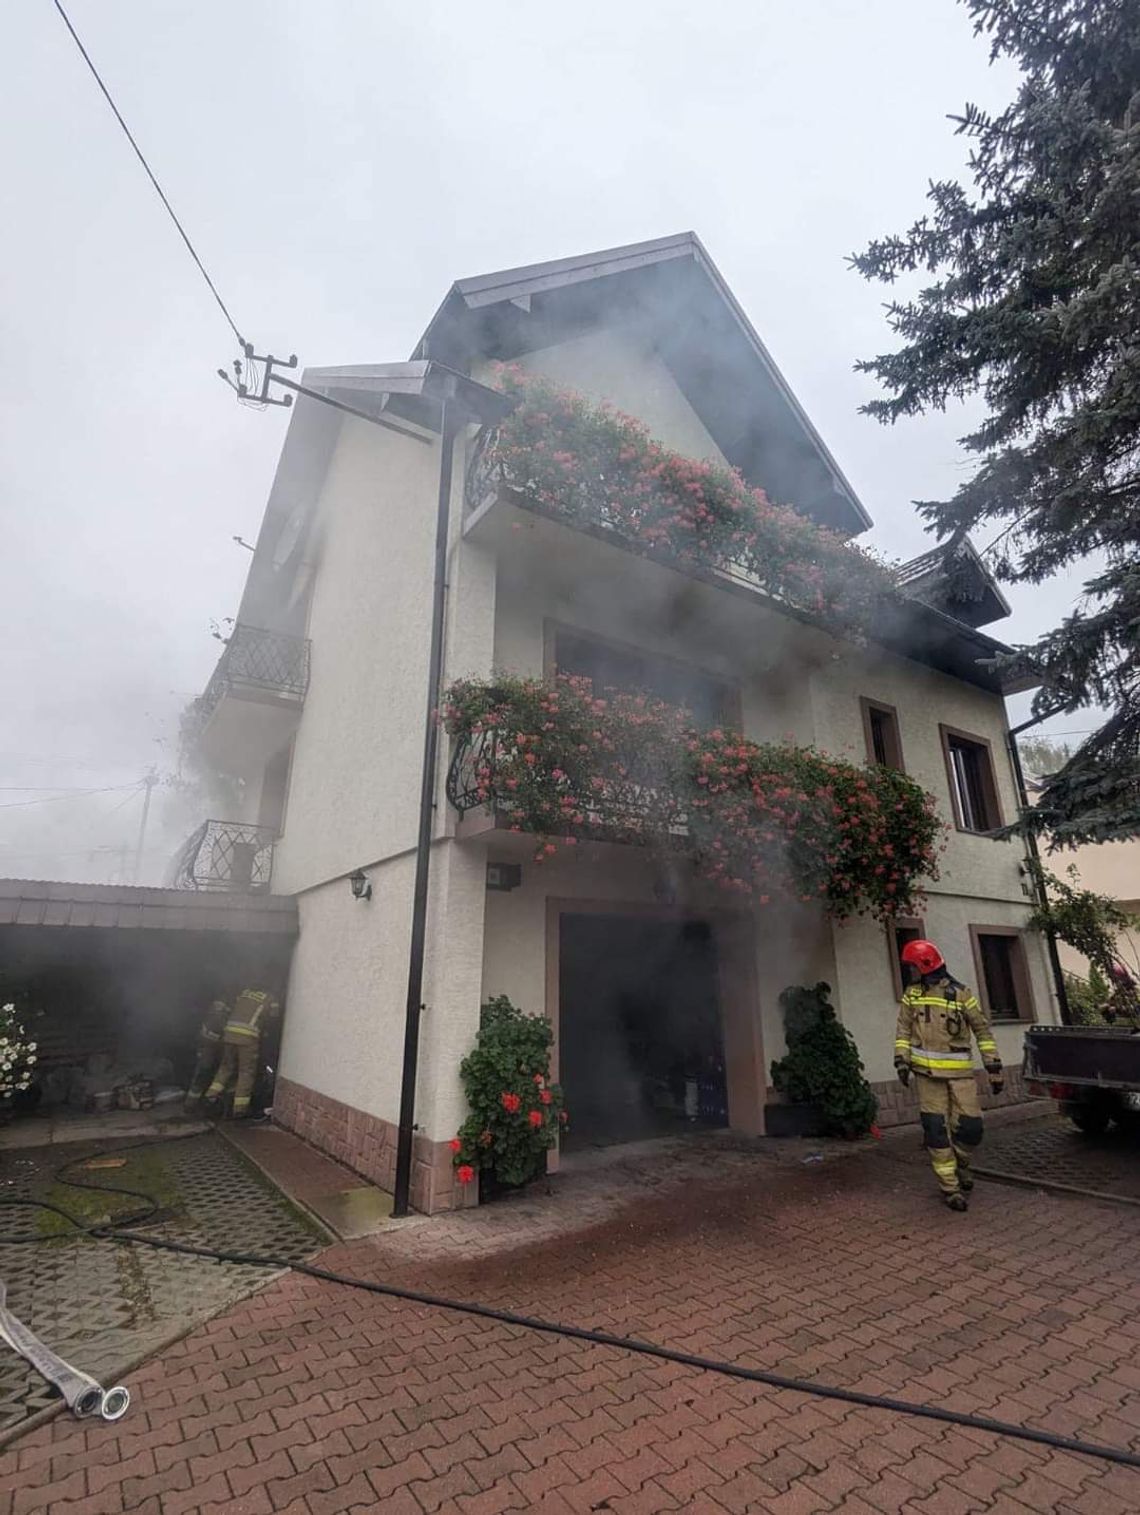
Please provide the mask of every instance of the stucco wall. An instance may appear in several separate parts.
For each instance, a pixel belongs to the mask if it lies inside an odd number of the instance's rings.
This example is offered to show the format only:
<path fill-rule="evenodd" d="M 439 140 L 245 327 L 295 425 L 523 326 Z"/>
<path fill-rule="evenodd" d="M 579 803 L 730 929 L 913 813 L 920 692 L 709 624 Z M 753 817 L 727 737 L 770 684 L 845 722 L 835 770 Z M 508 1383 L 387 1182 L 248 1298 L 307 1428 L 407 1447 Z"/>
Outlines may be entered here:
<path fill-rule="evenodd" d="M 356 901 L 343 878 L 299 896 L 300 934 L 293 957 L 281 1054 L 281 1073 L 292 1082 L 392 1122 L 398 1119 L 411 922 L 414 855 L 410 853 L 369 868 L 372 900 Z M 445 839 L 432 850 L 416 1117 L 421 1133 L 436 1141 L 452 1135 L 462 1115 L 457 1062 L 473 1043 L 478 1024 L 486 863 L 480 849 L 464 849 Z"/>
<path fill-rule="evenodd" d="M 275 858 L 274 888 L 281 893 L 303 889 L 414 844 L 431 604 L 430 579 L 438 450 L 351 419 L 342 428 L 318 506 L 319 561 L 310 610 L 311 678 L 296 740 L 285 830 Z"/>
<path fill-rule="evenodd" d="M 648 427 L 652 435 L 673 449 L 694 457 L 725 463 L 722 453 L 682 393 L 667 366 L 654 351 L 651 338 L 632 324 L 608 328 L 528 355 L 520 361 L 522 367 L 637 417 Z"/>
<path fill-rule="evenodd" d="M 1010 822 L 1017 812 L 1017 798 L 1005 741 L 1005 713 L 1001 697 L 873 648 L 859 649 L 836 644 L 835 653 L 812 677 L 811 691 L 817 744 L 835 754 L 863 762 L 866 752 L 859 696 L 891 704 L 897 709 L 905 771 L 936 798 L 943 818 L 952 824 L 938 882 L 930 886 L 937 892 L 1025 901 L 1019 868 L 1025 857 L 1022 843 L 961 832 L 955 828 L 939 724 L 955 727 L 989 741 L 1003 819 Z"/>
<path fill-rule="evenodd" d="M 281 1072 L 290 1080 L 380 1117 L 395 1119 L 398 1104 L 414 858 L 410 854 L 369 870 L 374 895 L 368 903 L 355 900 L 343 878 L 299 896 L 300 933 L 293 956 L 281 1050 Z"/>

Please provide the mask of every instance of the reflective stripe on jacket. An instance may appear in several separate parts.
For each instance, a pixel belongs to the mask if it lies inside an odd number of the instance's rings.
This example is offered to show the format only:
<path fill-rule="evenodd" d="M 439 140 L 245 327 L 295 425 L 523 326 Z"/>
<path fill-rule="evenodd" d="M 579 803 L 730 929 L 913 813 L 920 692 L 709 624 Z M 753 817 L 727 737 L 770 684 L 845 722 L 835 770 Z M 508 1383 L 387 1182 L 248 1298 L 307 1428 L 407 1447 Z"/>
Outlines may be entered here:
<path fill-rule="evenodd" d="M 277 1010 L 277 1003 L 266 991 L 245 989 L 238 995 L 232 1012 L 225 1028 L 226 1038 L 230 1040 L 254 1040 L 259 1039 L 264 1022 Z"/>
<path fill-rule="evenodd" d="M 935 981 L 912 986 L 904 992 L 897 1021 L 894 1057 L 896 1064 L 908 1065 L 918 1074 L 941 1079 L 972 1075 L 971 1033 L 976 1042 L 987 1072 L 1000 1073 L 1001 1061 L 993 1034 L 976 998 L 968 989 L 955 985 L 948 977 Z"/>

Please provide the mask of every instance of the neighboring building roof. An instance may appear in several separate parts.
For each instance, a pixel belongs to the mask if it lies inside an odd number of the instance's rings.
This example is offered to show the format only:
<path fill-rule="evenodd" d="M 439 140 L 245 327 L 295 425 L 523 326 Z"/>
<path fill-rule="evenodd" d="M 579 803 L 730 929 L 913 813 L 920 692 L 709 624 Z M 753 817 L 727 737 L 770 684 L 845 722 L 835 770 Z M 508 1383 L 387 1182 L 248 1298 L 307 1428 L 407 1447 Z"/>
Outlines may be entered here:
<path fill-rule="evenodd" d="M 486 358 L 511 359 L 613 322 L 642 322 L 683 393 L 728 461 L 774 498 L 849 536 L 865 530 L 873 522 L 697 236 L 689 233 L 456 281 L 412 356 L 435 358 L 463 371 Z"/>
<path fill-rule="evenodd" d="M 945 543 L 903 565 L 897 572 L 896 583 L 904 594 L 945 612 L 958 621 L 975 628 L 990 624 L 1011 615 L 1011 607 L 982 558 L 969 540 L 965 539 L 954 548 Z"/>
<path fill-rule="evenodd" d="M 269 895 L 240 895 L 156 888 L 0 878 L 0 925 L 145 929 L 192 931 L 225 931 L 240 934 L 295 936 L 298 931 L 297 903 L 293 897 Z"/>

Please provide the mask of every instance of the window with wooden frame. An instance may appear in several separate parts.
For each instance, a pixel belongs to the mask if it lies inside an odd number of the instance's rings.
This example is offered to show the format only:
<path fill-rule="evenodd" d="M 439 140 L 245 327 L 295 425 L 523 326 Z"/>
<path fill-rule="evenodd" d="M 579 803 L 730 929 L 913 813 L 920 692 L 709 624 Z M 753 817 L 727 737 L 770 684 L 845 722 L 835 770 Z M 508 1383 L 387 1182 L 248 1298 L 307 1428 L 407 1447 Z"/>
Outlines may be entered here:
<path fill-rule="evenodd" d="M 737 728 L 741 721 L 739 692 L 733 685 L 689 664 L 550 623 L 547 628 L 547 672 L 590 678 L 596 692 L 609 689 L 627 692 L 643 692 L 690 711 L 698 726 L 711 728 L 722 724 Z"/>
<path fill-rule="evenodd" d="M 897 710 L 891 705 L 861 697 L 860 702 L 865 736 L 868 763 L 905 771 L 902 752 L 899 722 Z"/>
<path fill-rule="evenodd" d="M 896 999 L 900 999 L 911 981 L 911 970 L 902 963 L 901 952 L 908 942 L 925 938 L 925 928 L 923 920 L 917 917 L 896 917 L 886 928 L 889 955 Z"/>
<path fill-rule="evenodd" d="M 941 724 L 940 728 L 955 824 L 959 830 L 977 833 L 991 832 L 1003 825 L 991 745 L 988 740 Z"/>
<path fill-rule="evenodd" d="M 1023 934 L 1019 929 L 1005 926 L 971 925 L 970 931 L 977 981 L 977 995 L 990 1022 L 1031 1021 L 1035 1018 L 1032 990 Z"/>

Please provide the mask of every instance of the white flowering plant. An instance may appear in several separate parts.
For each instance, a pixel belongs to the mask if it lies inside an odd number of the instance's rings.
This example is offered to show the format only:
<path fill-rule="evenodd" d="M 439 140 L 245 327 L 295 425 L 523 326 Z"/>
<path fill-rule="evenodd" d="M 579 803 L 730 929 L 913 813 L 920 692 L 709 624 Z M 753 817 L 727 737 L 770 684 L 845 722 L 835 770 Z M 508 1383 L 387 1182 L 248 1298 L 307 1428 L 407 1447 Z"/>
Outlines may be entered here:
<path fill-rule="evenodd" d="M 15 1003 L 0 1004 L 0 1100 L 6 1100 L 15 1093 L 29 1090 L 32 1078 L 32 1070 L 37 1060 L 37 1042 L 28 1039 L 22 1022 L 18 1020 Z"/>

